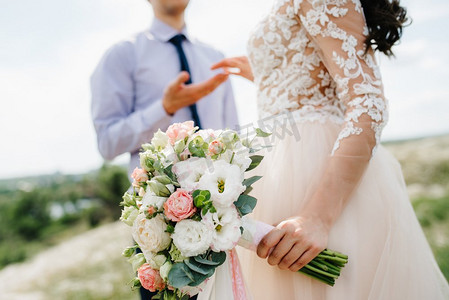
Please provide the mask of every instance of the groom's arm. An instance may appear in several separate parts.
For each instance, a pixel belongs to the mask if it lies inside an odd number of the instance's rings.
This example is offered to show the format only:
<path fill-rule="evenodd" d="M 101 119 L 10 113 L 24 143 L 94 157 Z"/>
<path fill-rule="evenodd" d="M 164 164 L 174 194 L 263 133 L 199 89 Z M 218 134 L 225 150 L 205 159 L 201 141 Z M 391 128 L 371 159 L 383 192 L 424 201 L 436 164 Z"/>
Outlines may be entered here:
<path fill-rule="evenodd" d="M 159 128 L 164 128 L 170 124 L 171 118 L 166 112 L 162 104 L 162 98 L 152 102 L 142 110 L 135 111 L 135 89 L 133 72 L 136 64 L 133 45 L 127 41 L 112 47 L 104 56 L 91 77 L 91 84 L 92 100 L 91 109 L 92 117 L 97 136 L 98 147 L 101 154 L 105 159 L 112 159 L 121 154 L 138 150 L 141 144 L 150 140 L 153 133 Z"/>

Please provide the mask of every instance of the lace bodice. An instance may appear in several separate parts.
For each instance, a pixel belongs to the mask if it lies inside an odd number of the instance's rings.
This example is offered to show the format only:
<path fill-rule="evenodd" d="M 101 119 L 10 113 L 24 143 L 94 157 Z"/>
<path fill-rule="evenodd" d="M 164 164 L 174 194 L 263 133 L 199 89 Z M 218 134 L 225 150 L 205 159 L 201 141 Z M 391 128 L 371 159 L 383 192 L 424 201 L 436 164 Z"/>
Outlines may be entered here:
<path fill-rule="evenodd" d="M 351 137 L 359 136 L 346 143 L 356 149 L 357 155 L 372 154 L 379 141 L 381 131 L 387 120 L 387 112 L 380 75 L 372 50 L 368 50 L 366 54 L 364 41 L 368 32 L 361 5 L 359 0 L 276 0 L 272 11 L 261 21 L 249 40 L 248 47 L 249 57 L 258 89 L 258 104 L 260 117 L 264 117 L 299 110 L 302 119 L 331 118 L 344 121 L 340 134 L 335 143 L 333 154 L 342 146 L 342 141 Z"/>

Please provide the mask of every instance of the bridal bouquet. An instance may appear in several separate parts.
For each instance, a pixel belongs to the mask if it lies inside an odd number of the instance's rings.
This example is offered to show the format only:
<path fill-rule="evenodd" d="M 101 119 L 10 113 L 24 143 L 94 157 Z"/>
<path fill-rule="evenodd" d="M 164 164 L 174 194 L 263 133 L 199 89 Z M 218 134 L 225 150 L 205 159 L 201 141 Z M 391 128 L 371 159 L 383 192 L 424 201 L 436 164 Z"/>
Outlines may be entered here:
<path fill-rule="evenodd" d="M 264 156 L 254 154 L 258 149 L 252 148 L 252 140 L 240 137 L 237 132 L 230 130 L 198 130 L 191 121 L 171 125 L 166 132 L 158 131 L 149 144 L 142 145 L 143 150 L 140 154 L 140 168 L 136 168 L 133 173 L 133 190 L 123 196 L 121 221 L 132 227 L 132 235 L 137 245 L 125 249 L 123 255 L 128 258 L 138 276 L 133 281 L 133 286 L 142 287 L 158 294 L 155 299 L 186 299 L 199 293 L 205 286 L 208 279 L 215 273 L 215 269 L 226 261 L 228 250 L 233 250 L 239 244 L 250 249 L 255 249 L 263 236 L 271 230 L 272 226 L 243 217 L 253 210 L 258 200 L 248 194 L 253 188 L 250 186 L 262 177 L 254 176 L 245 179 L 245 173 L 258 166 Z M 332 286 L 348 258 L 337 252 L 326 250 L 300 271 Z M 266 137 L 270 135 L 256 128 L 256 137 Z"/>
<path fill-rule="evenodd" d="M 255 150 L 250 148 L 248 140 L 241 140 L 238 134 L 231 130 L 197 130 L 192 121 L 171 125 L 166 132 L 158 131 L 149 144 L 144 144 L 140 157 L 141 168 L 136 168 L 133 173 L 133 192 L 125 192 L 121 220 L 132 227 L 132 235 L 137 244 L 124 250 L 123 256 L 128 257 L 138 275 L 133 282 L 134 286 L 141 286 L 153 292 L 159 291 L 159 299 L 182 299 L 195 295 L 202 290 L 208 278 L 213 275 L 216 268 L 226 261 L 226 251 L 235 248 L 243 232 L 241 217 L 251 212 L 258 201 L 249 194 L 252 184 L 262 177 L 256 176 L 245 179 L 244 174 L 258 165 L 263 157 L 250 154 Z M 257 130 L 257 136 L 268 136 L 263 131 Z M 139 247 L 142 253 L 136 253 Z"/>

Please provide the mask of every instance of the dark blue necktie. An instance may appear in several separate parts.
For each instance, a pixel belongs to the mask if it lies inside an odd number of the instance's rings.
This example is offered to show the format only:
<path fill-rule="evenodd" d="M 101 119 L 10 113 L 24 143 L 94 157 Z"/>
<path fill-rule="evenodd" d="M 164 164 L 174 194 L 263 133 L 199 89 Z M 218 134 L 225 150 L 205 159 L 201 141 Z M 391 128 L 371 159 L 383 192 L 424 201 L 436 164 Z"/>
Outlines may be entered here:
<path fill-rule="evenodd" d="M 187 38 L 182 34 L 177 34 L 168 41 L 174 45 L 177 51 L 181 67 L 181 71 L 185 71 L 189 73 L 189 78 L 186 84 L 190 84 L 192 83 L 191 79 L 191 75 L 187 59 L 184 52 L 182 46 L 182 42 Z M 200 120 L 197 109 L 196 103 L 190 105 L 189 108 L 191 112 L 193 120 L 196 126 L 197 126 L 201 129 L 202 128 Z"/>

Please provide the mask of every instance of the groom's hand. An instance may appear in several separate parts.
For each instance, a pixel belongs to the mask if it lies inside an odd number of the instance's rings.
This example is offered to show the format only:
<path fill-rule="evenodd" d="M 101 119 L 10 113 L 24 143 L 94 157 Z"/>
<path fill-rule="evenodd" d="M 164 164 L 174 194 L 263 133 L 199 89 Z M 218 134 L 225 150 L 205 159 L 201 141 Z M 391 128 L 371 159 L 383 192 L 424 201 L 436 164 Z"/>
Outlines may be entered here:
<path fill-rule="evenodd" d="M 328 231 L 328 227 L 315 217 L 310 217 L 303 216 L 296 217 L 283 221 L 263 238 L 258 246 L 257 251 L 258 256 L 262 258 L 267 258 L 270 265 L 276 265 L 281 269 L 296 272 L 307 264 L 321 252 L 327 246 Z"/>
<path fill-rule="evenodd" d="M 171 115 L 180 109 L 195 103 L 199 100 L 212 92 L 220 85 L 228 79 L 229 74 L 218 74 L 203 82 L 185 85 L 189 78 L 189 74 L 184 71 L 179 74 L 177 78 L 168 85 L 164 92 L 164 95 L 162 101 L 163 106 L 167 113 Z"/>

